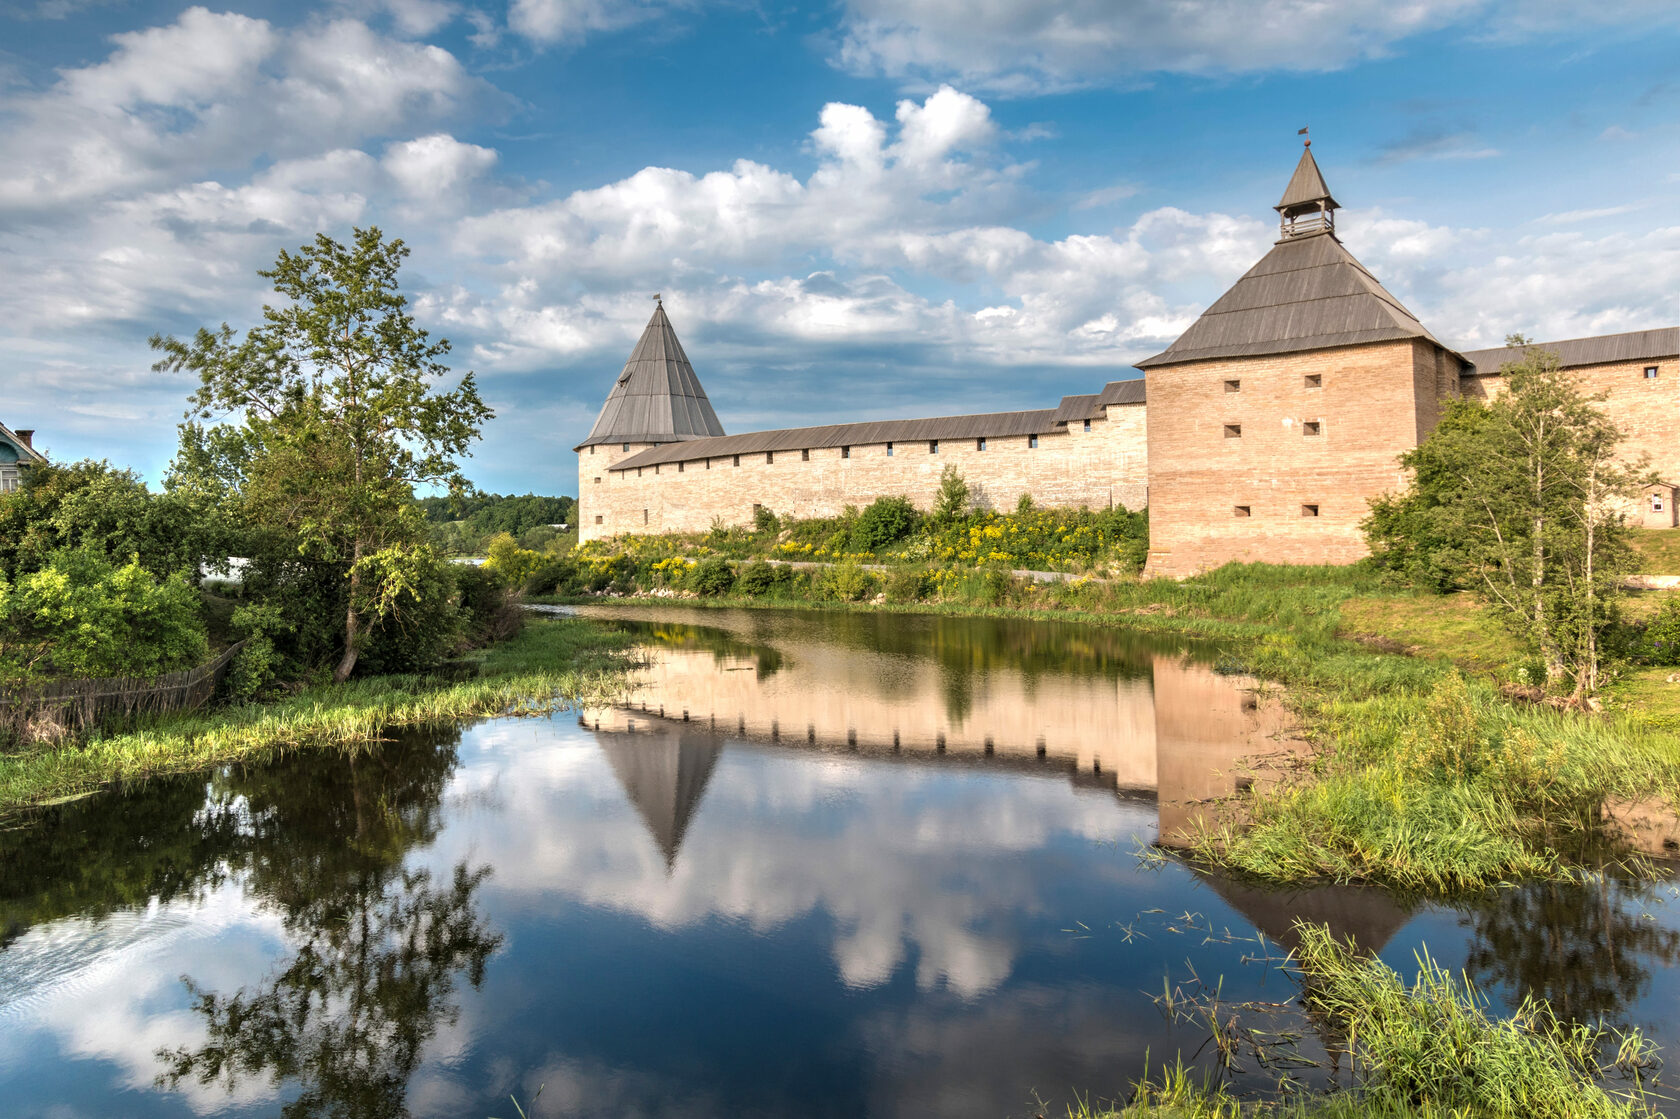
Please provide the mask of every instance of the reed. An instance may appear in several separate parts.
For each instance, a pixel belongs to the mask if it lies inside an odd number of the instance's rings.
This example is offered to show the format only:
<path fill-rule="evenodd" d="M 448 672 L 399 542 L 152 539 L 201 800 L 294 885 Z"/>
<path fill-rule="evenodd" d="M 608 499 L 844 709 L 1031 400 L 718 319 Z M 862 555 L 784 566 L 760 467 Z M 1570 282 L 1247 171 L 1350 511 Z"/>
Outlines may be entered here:
<path fill-rule="evenodd" d="M 422 676 L 388 676 L 313 687 L 269 704 L 246 704 L 197 715 L 153 718 L 123 732 L 95 736 L 73 747 L 36 749 L 0 756 L 0 815 L 87 795 L 105 787 L 241 761 L 257 760 L 295 749 L 360 749 L 401 728 L 450 723 L 497 715 L 540 715 L 570 707 L 606 704 L 624 692 L 627 638 L 575 618 L 532 620 L 514 637 L 477 655 L 477 676 L 457 682 Z"/>

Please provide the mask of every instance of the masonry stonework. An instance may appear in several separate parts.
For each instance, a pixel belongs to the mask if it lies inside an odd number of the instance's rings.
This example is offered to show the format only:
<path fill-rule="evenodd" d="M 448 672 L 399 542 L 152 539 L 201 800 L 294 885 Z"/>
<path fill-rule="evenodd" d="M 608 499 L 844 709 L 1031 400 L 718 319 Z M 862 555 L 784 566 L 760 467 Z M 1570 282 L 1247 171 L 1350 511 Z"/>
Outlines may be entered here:
<path fill-rule="evenodd" d="M 801 518 L 834 516 L 883 496 L 902 495 L 924 510 L 934 503 L 945 466 L 957 467 L 979 509 L 1012 509 L 1023 493 L 1044 507 L 1149 508 L 1151 539 L 1147 574 L 1182 576 L 1234 561 L 1310 564 L 1353 562 L 1368 554 L 1360 527 L 1372 499 L 1407 485 L 1399 457 L 1429 436 L 1450 399 L 1488 399 L 1500 391 L 1504 350 L 1456 352 L 1444 345 L 1342 245 L 1335 232 L 1336 203 L 1307 148 L 1279 204 L 1280 235 L 1273 247 L 1163 353 L 1137 363 L 1145 380 L 1112 381 L 1098 394 L 1065 397 L 1055 410 L 834 425 L 726 436 L 661 306 L 657 308 L 579 453 L 579 536 L 585 541 L 635 533 L 693 532 L 752 523 L 758 509 Z M 1588 394 L 1605 394 L 1602 406 L 1626 434 L 1623 454 L 1648 461 L 1655 478 L 1629 514 L 1646 527 L 1675 528 L 1680 488 L 1680 330 L 1666 328 L 1549 344 Z"/>

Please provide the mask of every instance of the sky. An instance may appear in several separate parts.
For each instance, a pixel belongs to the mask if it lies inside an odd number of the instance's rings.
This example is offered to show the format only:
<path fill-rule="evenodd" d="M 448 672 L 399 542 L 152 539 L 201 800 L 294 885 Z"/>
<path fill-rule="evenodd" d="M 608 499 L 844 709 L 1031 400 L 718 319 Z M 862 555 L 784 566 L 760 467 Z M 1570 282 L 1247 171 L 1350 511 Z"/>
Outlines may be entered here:
<path fill-rule="evenodd" d="M 1544 340 L 1671 325 L 1680 319 L 1680 4 L 1662 0 L 840 0 L 819 4 L 682 0 L 343 0 L 201 6 L 131 0 L 0 0 L 0 424 L 27 429 L 54 459 L 104 458 L 160 480 L 173 451 L 190 381 L 152 371 L 148 338 L 226 322 L 242 332 L 274 297 L 256 271 L 322 232 L 341 240 L 374 224 L 412 248 L 401 279 L 420 326 L 452 342 L 451 368 L 474 371 L 495 414 L 465 471 L 485 491 L 576 493 L 575 455 L 660 294 L 726 430 L 1053 406 L 1063 393 L 1092 392 L 1167 345 L 1269 248 L 1303 125 L 1337 201 L 1342 241 L 1448 346 L 1495 346 L 1513 331 Z"/>

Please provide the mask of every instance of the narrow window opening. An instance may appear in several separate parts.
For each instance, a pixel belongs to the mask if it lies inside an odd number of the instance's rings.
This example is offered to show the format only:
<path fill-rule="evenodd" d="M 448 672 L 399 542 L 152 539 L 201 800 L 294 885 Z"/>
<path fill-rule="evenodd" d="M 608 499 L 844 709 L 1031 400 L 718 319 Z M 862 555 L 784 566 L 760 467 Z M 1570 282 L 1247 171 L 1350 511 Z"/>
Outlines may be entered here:
<path fill-rule="evenodd" d="M 1225 438 L 1229 439 L 1240 438 L 1242 434 L 1242 429 L 1240 424 L 1226 424 L 1223 429 Z"/>
<path fill-rule="evenodd" d="M 622 444 L 622 451 L 627 453 L 630 449 L 630 444 L 626 442 Z"/>
<path fill-rule="evenodd" d="M 1315 504 L 1303 504 L 1301 507 L 1301 515 L 1304 517 L 1319 517 L 1319 505 Z"/>
<path fill-rule="evenodd" d="M 801 461 L 809 461 L 810 457 L 810 449 L 801 449 Z"/>
<path fill-rule="evenodd" d="M 637 477 L 641 477 L 644 468 L 638 466 L 637 471 Z"/>
<path fill-rule="evenodd" d="M 987 439 L 982 437 L 976 440 L 976 447 L 977 451 L 983 452 L 987 450 Z"/>
<path fill-rule="evenodd" d="M 1304 421 L 1302 424 L 1302 431 L 1304 436 L 1317 436 L 1321 434 L 1321 421 Z"/>
<path fill-rule="evenodd" d="M 1238 393 L 1241 389 L 1241 383 L 1240 379 L 1229 379 L 1224 381 L 1224 391 L 1227 393 Z"/>
<path fill-rule="evenodd" d="M 602 478 L 600 476 L 596 476 L 593 480 L 593 484 L 599 484 L 602 482 Z"/>
<path fill-rule="evenodd" d="M 1644 379 L 1657 379 L 1659 375 L 1659 367 L 1656 366 L 1644 367 L 1643 374 Z"/>
<path fill-rule="evenodd" d="M 849 459 L 851 450 L 850 446 L 841 446 L 841 459 Z"/>
<path fill-rule="evenodd" d="M 1087 419 L 1083 421 L 1083 432 L 1091 432 L 1091 420 Z"/>
<path fill-rule="evenodd" d="M 678 473 L 685 473 L 685 465 L 682 461 L 677 463 Z"/>
<path fill-rule="evenodd" d="M 1028 438 L 1028 449 L 1036 449 L 1039 445 L 1039 440 L 1037 435 L 1030 435 Z"/>
<path fill-rule="evenodd" d="M 656 464 L 655 468 L 656 476 L 661 473 L 661 468 L 660 464 Z"/>
<path fill-rule="evenodd" d="M 589 454 L 594 455 L 596 451 L 596 446 L 592 444 L 589 449 Z"/>
<path fill-rule="evenodd" d="M 766 452 L 765 458 L 766 464 L 773 464 L 774 459 L 773 456 L 773 452 Z"/>
<path fill-rule="evenodd" d="M 644 508 L 643 512 L 644 516 L 644 525 L 647 525 L 649 522 L 649 509 Z"/>
<path fill-rule="evenodd" d="M 1323 380 L 1322 375 L 1318 374 L 1310 374 L 1304 376 L 1304 387 L 1310 389 L 1315 389 L 1322 388 Z"/>
<path fill-rule="evenodd" d="M 894 456 L 894 446 L 892 442 L 888 442 L 886 445 L 886 454 L 889 458 Z"/>
<path fill-rule="evenodd" d="M 1251 516 L 1251 507 L 1247 505 L 1237 505 L 1233 507 L 1233 516 L 1240 518 L 1245 518 Z"/>
<path fill-rule="evenodd" d="M 709 458 L 705 460 L 705 467 L 708 471 L 712 469 L 712 460 Z"/>
<path fill-rule="evenodd" d="M 594 519 L 594 523 L 597 525 L 603 524 L 603 516 L 597 514 Z"/>
<path fill-rule="evenodd" d="M 732 462 L 734 467 L 740 467 L 740 456 L 737 454 L 732 457 Z"/>
<path fill-rule="evenodd" d="M 929 440 L 928 453 L 937 455 L 939 452 L 939 445 L 938 440 Z"/>

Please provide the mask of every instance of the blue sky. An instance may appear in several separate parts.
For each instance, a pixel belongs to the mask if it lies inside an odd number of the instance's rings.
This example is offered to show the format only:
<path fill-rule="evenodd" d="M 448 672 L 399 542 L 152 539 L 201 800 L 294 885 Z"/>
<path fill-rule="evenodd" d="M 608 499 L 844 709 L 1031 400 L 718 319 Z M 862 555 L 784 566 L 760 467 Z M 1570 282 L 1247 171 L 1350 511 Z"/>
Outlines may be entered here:
<path fill-rule="evenodd" d="M 251 326 L 267 293 L 255 270 L 315 235 L 376 223 L 414 247 L 404 281 L 423 325 L 455 342 L 455 368 L 475 370 L 497 414 L 468 469 L 484 489 L 566 493 L 576 489 L 573 456 L 660 292 L 727 430 L 1052 405 L 1061 393 L 1091 391 L 1165 345 L 1267 248 L 1303 123 L 1337 199 L 1342 239 L 1446 343 L 1464 348 L 1497 343 L 1512 330 L 1548 339 L 1672 324 L 1680 314 L 1680 8 L 1666 0 L 1198 0 L 1159 4 L 1116 0 L 841 0 L 819 5 L 671 0 L 372 0 L 196 6 L 102 0 L 0 0 L 0 423 L 33 429 L 54 458 L 106 457 L 157 479 L 170 458 L 188 384 L 151 372 L 147 336 L 221 322 Z"/>

